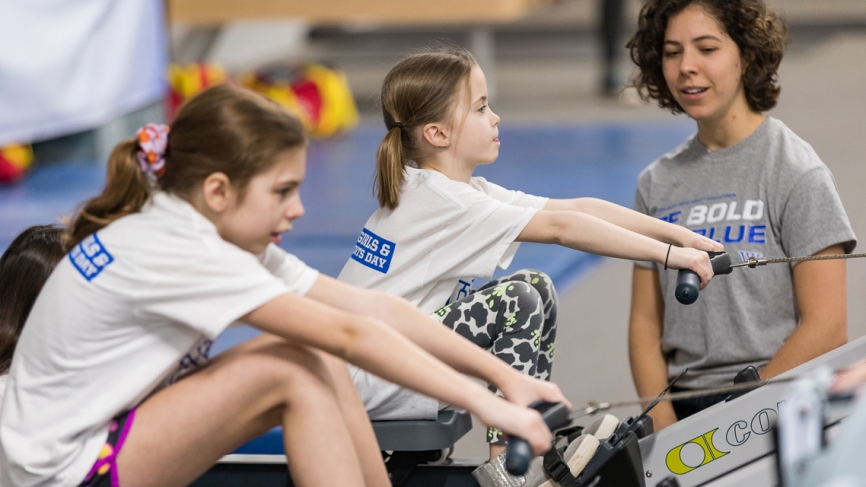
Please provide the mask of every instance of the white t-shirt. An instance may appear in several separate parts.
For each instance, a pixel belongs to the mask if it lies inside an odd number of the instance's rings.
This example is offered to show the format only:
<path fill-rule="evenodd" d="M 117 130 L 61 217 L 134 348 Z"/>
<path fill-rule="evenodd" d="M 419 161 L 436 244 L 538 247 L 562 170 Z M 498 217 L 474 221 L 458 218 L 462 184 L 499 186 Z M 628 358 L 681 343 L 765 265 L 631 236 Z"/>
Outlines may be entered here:
<path fill-rule="evenodd" d="M 537 211 L 543 208 L 548 199 L 505 189 L 480 177 L 472 177 L 469 184 L 450 179 L 439 172 L 406 167 L 406 179 L 401 192 L 399 206 L 394 210 L 379 208 L 368 220 L 357 241 L 352 255 L 337 278 L 359 287 L 382 290 L 404 297 L 427 313 L 433 313 L 461 289 L 460 280 L 471 280 L 476 277 L 490 279 L 498 267 L 507 268 L 520 245 L 515 240 Z"/>
<path fill-rule="evenodd" d="M 0 422 L 0 483 L 5 487 L 78 486 L 93 465 L 107 437 L 110 419 L 136 406 L 172 374 L 188 365 L 182 362 L 206 340 L 212 340 L 236 320 L 279 295 L 287 293 L 306 294 L 319 273 L 273 245 L 258 257 L 222 240 L 213 224 L 181 198 L 159 192 L 143 211 L 118 220 L 77 245 L 56 267 L 39 295 L 25 325 L 14 356 Z"/>
<path fill-rule="evenodd" d="M 408 167 L 398 206 L 395 210 L 379 208 L 368 220 L 357 241 L 352 255 L 340 273 L 338 279 L 360 287 L 385 291 L 403 297 L 429 314 L 447 303 L 466 295 L 475 276 L 490 280 L 497 268 L 508 268 L 519 246 L 515 240 L 538 210 L 544 207 L 548 199 L 502 188 L 479 177 L 472 177 L 469 184 L 450 179 L 439 172 Z M 371 419 L 435 419 L 438 411 L 438 401 L 406 390 L 352 366 L 352 376 Z"/>

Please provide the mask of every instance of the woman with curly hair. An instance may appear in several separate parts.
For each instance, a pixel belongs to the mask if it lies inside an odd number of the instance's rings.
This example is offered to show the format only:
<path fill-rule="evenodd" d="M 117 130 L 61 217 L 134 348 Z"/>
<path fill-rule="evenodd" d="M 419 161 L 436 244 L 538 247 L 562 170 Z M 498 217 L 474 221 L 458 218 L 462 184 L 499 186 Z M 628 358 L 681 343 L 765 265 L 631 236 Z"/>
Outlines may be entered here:
<path fill-rule="evenodd" d="M 780 121 L 763 113 L 774 107 L 781 92 L 776 75 L 788 40 L 783 20 L 760 0 L 651 0 L 641 9 L 638 31 L 628 45 L 640 71 L 634 82 L 645 101 L 656 99 L 660 107 L 694 118 L 698 133 L 645 169 L 640 177 L 634 205 L 638 211 L 684 226 L 723 244 L 734 260 L 765 256 L 772 257 L 851 252 L 857 243 L 830 172 L 812 148 Z M 764 268 L 759 272 L 736 272 L 709 285 L 696 304 L 685 306 L 673 301 L 676 274 L 651 263 L 635 265 L 629 333 L 630 360 L 635 385 L 640 396 L 654 396 L 664 388 L 670 378 L 687 369 L 678 390 L 696 390 L 730 383 L 736 374 L 751 364 L 763 378 L 771 378 L 847 342 L 846 270 L 844 261 L 826 261 Z M 725 399 L 722 395 L 698 400 L 659 404 L 652 413 L 657 430 Z"/>

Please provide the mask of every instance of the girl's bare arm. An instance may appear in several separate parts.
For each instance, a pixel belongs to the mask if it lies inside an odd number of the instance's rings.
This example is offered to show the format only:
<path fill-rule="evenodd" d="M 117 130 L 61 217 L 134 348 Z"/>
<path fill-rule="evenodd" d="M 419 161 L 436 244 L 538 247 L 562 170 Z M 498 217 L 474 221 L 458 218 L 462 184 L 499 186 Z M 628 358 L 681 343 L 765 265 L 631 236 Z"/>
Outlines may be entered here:
<path fill-rule="evenodd" d="M 713 276 L 712 267 L 707 253 L 693 248 L 685 248 L 674 246 L 627 229 L 586 213 L 574 211 L 557 211 L 539 210 L 533 217 L 517 238 L 518 241 L 556 244 L 574 249 L 611 257 L 661 263 L 667 262 L 668 269 L 690 269 L 698 274 L 703 288 Z"/>
<path fill-rule="evenodd" d="M 322 350 L 394 383 L 467 410 L 476 415 L 482 423 L 525 438 L 537 453 L 548 449 L 552 436 L 537 412 L 496 397 L 482 386 L 457 372 L 426 352 L 399 333 L 377 320 L 353 315 L 310 298 L 284 293 L 241 318 L 241 321 L 290 341 Z"/>
<path fill-rule="evenodd" d="M 618 226 L 663 242 L 684 247 L 693 247 L 701 250 L 722 251 L 724 247 L 719 243 L 695 233 L 684 227 L 663 221 L 622 206 L 597 198 L 577 198 L 573 199 L 550 199 L 545 206 L 543 210 L 554 211 L 574 211 L 591 215 Z"/>
<path fill-rule="evenodd" d="M 497 358 L 441 324 L 404 299 L 383 292 L 359 288 L 326 276 L 320 276 L 306 296 L 310 298 L 340 309 L 382 321 L 437 358 L 460 372 L 480 378 L 499 387 L 510 401 L 523 405 L 527 405 L 537 400 L 545 400 L 570 404 L 555 384 L 535 379 L 521 373 Z"/>

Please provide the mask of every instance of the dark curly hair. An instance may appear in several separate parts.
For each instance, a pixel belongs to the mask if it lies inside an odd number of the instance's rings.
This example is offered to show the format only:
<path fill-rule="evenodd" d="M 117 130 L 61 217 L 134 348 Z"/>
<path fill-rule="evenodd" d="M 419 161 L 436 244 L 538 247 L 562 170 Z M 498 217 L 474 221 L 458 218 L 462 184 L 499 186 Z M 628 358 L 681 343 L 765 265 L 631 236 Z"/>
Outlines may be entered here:
<path fill-rule="evenodd" d="M 747 64 L 742 80 L 748 105 L 755 112 L 767 111 L 775 106 L 781 90 L 778 84 L 777 71 L 783 57 L 788 40 L 786 27 L 783 18 L 776 12 L 767 8 L 762 0 L 650 0 L 641 8 L 637 32 L 627 45 L 633 61 L 641 70 L 633 82 L 643 100 L 657 99 L 660 107 L 670 109 L 673 114 L 684 113 L 684 110 L 674 98 L 663 76 L 662 59 L 665 32 L 669 19 L 691 5 L 699 5 L 715 18 L 740 49 L 741 57 Z"/>

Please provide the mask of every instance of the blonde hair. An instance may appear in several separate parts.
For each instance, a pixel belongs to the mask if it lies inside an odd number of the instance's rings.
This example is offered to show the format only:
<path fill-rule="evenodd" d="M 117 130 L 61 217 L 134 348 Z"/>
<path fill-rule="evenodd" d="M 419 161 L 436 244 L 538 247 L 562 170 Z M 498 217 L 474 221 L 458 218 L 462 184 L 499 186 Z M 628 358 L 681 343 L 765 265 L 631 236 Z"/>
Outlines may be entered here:
<path fill-rule="evenodd" d="M 404 167 L 409 161 L 416 160 L 419 154 L 419 145 L 413 129 L 432 123 L 445 121 L 453 110 L 461 85 L 468 87 L 469 75 L 476 62 L 467 50 L 456 47 L 444 47 L 412 54 L 392 68 L 384 80 L 381 93 L 381 101 L 384 120 L 388 132 L 380 144 L 377 154 L 376 179 L 377 196 L 380 207 L 394 209 L 398 206 L 400 193 L 405 179 Z"/>
<path fill-rule="evenodd" d="M 273 166 L 279 153 L 306 145 L 307 138 L 302 125 L 297 118 L 279 105 L 247 89 L 227 84 L 222 84 L 208 89 L 193 98 L 182 107 L 170 128 L 165 156 L 165 172 L 158 182 L 158 188 L 177 195 L 188 200 L 196 187 L 212 173 L 223 172 L 242 194 L 251 178 Z M 64 237 L 64 250 L 69 251 L 83 239 L 122 217 L 139 211 L 151 196 L 152 190 L 137 160 L 138 144 L 134 138 L 120 142 L 109 155 L 106 184 L 101 194 L 83 203 Z"/>

